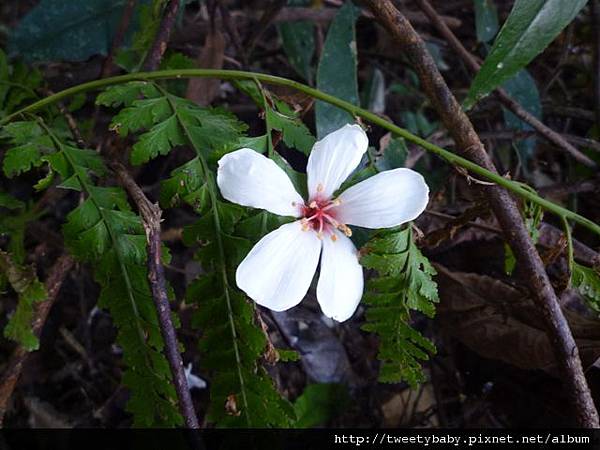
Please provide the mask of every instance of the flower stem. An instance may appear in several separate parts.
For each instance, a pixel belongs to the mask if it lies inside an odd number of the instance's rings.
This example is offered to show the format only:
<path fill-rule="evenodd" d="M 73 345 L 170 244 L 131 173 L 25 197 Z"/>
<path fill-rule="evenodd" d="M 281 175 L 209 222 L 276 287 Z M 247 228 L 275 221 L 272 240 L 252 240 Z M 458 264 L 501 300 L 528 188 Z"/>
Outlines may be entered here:
<path fill-rule="evenodd" d="M 508 179 L 504 177 L 423 139 L 371 112 L 331 95 L 293 80 L 266 74 L 252 72 L 232 70 L 204 69 L 178 69 L 149 72 L 140 72 L 92 81 L 74 86 L 40 100 L 0 120 L 0 126 L 4 125 L 25 113 L 31 113 L 72 95 L 126 82 L 176 78 L 189 78 L 198 77 L 219 78 L 225 80 L 241 79 L 250 80 L 257 80 L 264 83 L 285 86 L 302 92 L 316 99 L 324 101 L 345 110 L 356 117 L 360 117 L 395 134 L 404 138 L 441 157 L 451 164 L 462 167 L 499 185 L 516 194 L 537 204 L 562 218 L 574 221 L 600 235 L 600 225 L 572 211 L 539 196 L 519 183 Z"/>

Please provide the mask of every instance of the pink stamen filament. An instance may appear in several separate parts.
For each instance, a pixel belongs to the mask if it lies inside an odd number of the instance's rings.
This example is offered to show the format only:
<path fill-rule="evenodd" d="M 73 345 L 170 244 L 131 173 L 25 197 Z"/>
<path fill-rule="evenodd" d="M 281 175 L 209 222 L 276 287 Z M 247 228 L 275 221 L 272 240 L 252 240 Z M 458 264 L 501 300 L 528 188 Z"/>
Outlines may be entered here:
<path fill-rule="evenodd" d="M 332 201 L 328 201 L 312 200 L 309 204 L 305 206 L 305 213 L 307 216 L 302 219 L 303 227 L 305 230 L 309 230 L 309 222 L 314 221 L 313 231 L 316 231 L 318 236 L 321 237 L 327 223 L 331 225 L 334 229 L 338 229 L 343 232 L 348 236 L 352 233 L 349 228 L 343 224 L 341 224 L 334 218 L 333 211 L 325 213 L 335 207 L 340 205 L 340 201 L 336 199 Z M 332 231 L 331 237 L 334 242 L 337 238 Z"/>

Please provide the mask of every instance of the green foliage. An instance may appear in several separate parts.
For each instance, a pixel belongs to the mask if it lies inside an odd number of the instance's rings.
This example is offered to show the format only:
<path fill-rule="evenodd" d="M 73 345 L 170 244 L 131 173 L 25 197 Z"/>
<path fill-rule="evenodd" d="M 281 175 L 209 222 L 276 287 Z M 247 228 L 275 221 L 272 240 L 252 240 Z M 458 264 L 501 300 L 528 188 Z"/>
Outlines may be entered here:
<path fill-rule="evenodd" d="M 516 0 L 513 9 L 499 33 L 488 56 L 474 79 L 464 104 L 465 109 L 469 109 L 479 100 L 487 95 L 526 66 L 529 62 L 551 43 L 554 39 L 574 18 L 585 5 L 588 0 Z"/>
<path fill-rule="evenodd" d="M 310 21 L 294 21 L 292 22 L 286 22 L 279 24 L 277 28 L 281 39 L 283 48 L 291 65 L 298 74 L 310 84 L 312 84 L 313 76 L 313 69 L 311 64 L 315 49 L 315 42 L 314 38 L 315 30 L 315 24 Z"/>
<path fill-rule="evenodd" d="M 526 69 L 522 69 L 511 78 L 504 83 L 503 87 L 510 95 L 514 99 L 526 110 L 535 117 L 541 120 L 542 110 L 540 95 L 535 81 Z M 525 172 L 528 173 L 528 162 L 533 157 L 536 143 L 536 137 L 532 136 L 524 139 L 516 140 L 513 144 L 516 150 Z M 519 131 L 532 131 L 533 129 L 529 124 L 523 121 L 507 109 L 503 108 L 503 113 L 505 122 L 508 128 Z"/>
<path fill-rule="evenodd" d="M 54 61 L 58 60 L 75 61 L 83 61 L 96 54 L 107 54 L 111 45 L 126 4 L 127 0 L 87 0 L 83 2 L 74 2 L 66 0 L 42 0 L 22 19 L 17 27 L 10 36 L 9 47 L 11 53 L 22 55 L 29 61 Z"/>
<path fill-rule="evenodd" d="M 52 151 L 52 142 L 49 136 L 43 132 L 41 128 L 36 122 L 28 121 L 22 121 L 20 122 L 12 122 L 3 127 L 0 137 L 7 140 L 11 146 L 7 151 L 4 157 L 3 168 L 5 175 L 10 178 L 23 172 L 27 172 L 34 167 L 40 166 L 43 162 L 42 155 L 47 152 Z"/>
<path fill-rule="evenodd" d="M 343 412 L 348 405 L 350 400 L 346 386 L 338 384 L 309 384 L 294 403 L 294 407 L 298 420 L 294 427 L 301 428 L 309 428 L 324 425 L 333 418 Z"/>
<path fill-rule="evenodd" d="M 378 157 L 375 163 L 375 167 L 380 171 L 391 170 L 405 166 L 407 155 L 408 157 L 408 149 L 405 140 L 400 137 L 391 137 L 386 147 L 381 149 L 382 155 Z"/>
<path fill-rule="evenodd" d="M 539 205 L 526 200 L 522 213 L 525 225 L 534 244 L 538 242 L 540 233 L 539 228 L 543 218 L 543 210 Z M 505 271 L 507 275 L 511 275 L 516 267 L 516 258 L 509 245 L 505 243 L 505 262 L 504 260 Z"/>
<path fill-rule="evenodd" d="M 378 68 L 374 67 L 371 72 L 371 74 L 361 96 L 363 107 L 377 114 L 384 114 L 386 103 L 386 88 L 385 79 L 382 71 Z"/>
<path fill-rule="evenodd" d="M 11 65 L 8 61 L 6 54 L 0 48 L 0 118 L 13 112 L 26 101 L 37 98 L 35 90 L 41 84 L 42 78 L 40 72 L 36 69 L 30 70 L 21 62 L 16 62 Z"/>
<path fill-rule="evenodd" d="M 110 88 L 98 97 L 97 104 L 108 106 L 116 106 L 122 103 L 126 105 L 113 119 L 111 127 L 122 136 L 142 130 L 148 130 L 141 134 L 137 143 L 132 146 L 131 163 L 138 165 L 144 163 L 160 155 L 167 155 L 173 147 L 185 144 L 190 140 L 194 141 L 205 155 L 209 155 L 212 151 L 223 149 L 245 131 L 246 125 L 240 122 L 232 115 L 221 109 L 203 108 L 186 99 L 170 94 L 156 84 L 135 82 L 130 84 Z"/>
<path fill-rule="evenodd" d="M 499 27 L 497 9 L 494 0 L 474 0 L 475 20 L 477 40 L 482 43 L 486 43 L 492 40 L 498 31 Z"/>
<path fill-rule="evenodd" d="M 297 112 L 292 109 L 288 104 L 260 86 L 259 84 L 251 81 L 236 81 L 237 87 L 251 97 L 256 104 L 265 112 L 265 119 L 268 129 L 275 130 L 281 132 L 283 141 L 288 147 L 298 150 L 306 155 L 309 154 L 316 140 L 304 123 L 299 118 Z M 266 151 L 266 140 L 265 143 L 265 148 L 259 151 Z M 259 150 L 253 146 L 251 148 Z"/>
<path fill-rule="evenodd" d="M 600 275 L 596 269 L 587 267 L 574 262 L 573 261 L 571 280 L 572 286 L 577 289 L 584 298 L 589 307 L 598 312 L 600 312 Z"/>
<path fill-rule="evenodd" d="M 159 154 L 166 154 L 175 145 L 188 145 L 195 149 L 198 156 L 172 172 L 171 177 L 162 183 L 161 200 L 162 207 L 172 207 L 182 202 L 189 204 L 200 214 L 200 219 L 184 231 L 184 244 L 201 246 L 196 255 L 206 273 L 190 286 L 186 296 L 190 302 L 198 303 L 199 309 L 193 323 L 204 331 L 200 346 L 204 367 L 212 372 L 210 420 L 221 426 L 289 426 L 295 418 L 293 408 L 276 390 L 266 372 L 257 363 L 266 347 L 266 339 L 263 332 L 255 323 L 253 306 L 231 283 L 233 270 L 251 247 L 251 241 L 236 235 L 236 226 L 244 229 L 244 208 L 220 201 L 214 175 L 207 162 L 228 149 L 237 148 L 244 126 L 233 117 L 219 110 L 200 108 L 188 101 L 174 96 L 153 84 L 133 83 L 125 87 L 111 88 L 98 97 L 97 103 L 109 106 L 125 105 L 124 109 L 114 118 L 112 127 L 125 135 L 135 130 L 149 129 L 137 143 L 132 156 L 135 162 L 145 161 Z M 257 225 L 268 225 L 267 219 L 246 227 L 246 236 L 257 235 Z M 90 226 L 86 227 L 94 234 L 105 233 Z"/>
<path fill-rule="evenodd" d="M 9 237 L 8 250 L 15 262 L 19 264 L 23 264 L 26 256 L 24 246 L 25 230 L 28 223 L 38 218 L 42 214 L 34 208 L 4 192 L 0 191 L 0 237 L 5 235 Z"/>
<path fill-rule="evenodd" d="M 134 426 L 172 426 L 181 424 L 181 418 L 175 405 L 175 396 L 168 364 L 162 353 L 163 343 L 147 279 L 146 264 L 146 237 L 139 217 L 131 211 L 124 192 L 121 188 L 95 186 L 92 175 L 103 175 L 107 170 L 99 154 L 91 150 L 81 149 L 61 140 L 42 120 L 35 122 L 18 122 L 7 128 L 13 143 L 19 145 L 23 141 L 35 142 L 45 136 L 44 144 L 50 142 L 51 148 L 44 147 L 44 155 L 38 154 L 62 179 L 61 187 L 86 193 L 86 199 L 67 216 L 67 222 L 63 228 L 64 239 L 75 257 L 93 264 L 95 278 L 101 287 L 99 305 L 109 310 L 119 332 L 117 341 L 122 348 L 126 370 L 123 376 L 123 383 L 132 391 L 127 409 L 134 414 Z"/>
<path fill-rule="evenodd" d="M 357 105 L 359 104 L 357 77 L 357 55 L 355 29 L 355 23 L 359 10 L 353 5 L 352 1 L 348 0 L 337 13 L 329 28 L 317 70 L 317 89 Z M 348 123 L 353 123 L 354 119 L 350 114 L 328 103 L 317 101 L 315 109 L 317 136 L 319 140 L 329 133 Z"/>
<path fill-rule="evenodd" d="M 152 44 L 160 23 L 166 0 L 149 0 L 137 8 L 139 16 L 139 27 L 133 35 L 129 48 L 120 50 L 117 54 L 115 62 L 129 72 L 138 72 L 146 58 L 148 50 Z"/>
<path fill-rule="evenodd" d="M 181 200 L 191 205 L 201 216 L 198 221 L 184 230 L 184 244 L 200 246 L 196 256 L 206 273 L 189 286 L 186 296 L 189 302 L 198 304 L 198 311 L 194 318 L 194 326 L 199 327 L 204 334 L 199 346 L 203 354 L 202 363 L 213 375 L 211 383 L 211 404 L 208 418 L 219 426 L 246 427 L 289 426 L 295 418 L 290 404 L 279 395 L 265 371 L 256 363 L 266 349 L 266 338 L 255 322 L 253 305 L 231 284 L 233 271 L 251 247 L 251 241 L 242 235 L 257 235 L 265 220 L 248 222 L 253 218 L 244 218 L 244 208 L 218 200 L 214 176 L 207 168 L 199 149 L 198 156 L 173 172 L 171 178 L 162 183 L 161 201 L 163 207 L 172 206 Z"/>
<path fill-rule="evenodd" d="M 18 303 L 15 310 L 4 329 L 4 336 L 19 343 L 28 351 L 38 350 L 39 346 L 39 340 L 32 331 L 33 322 L 32 324 L 34 303 L 44 301 L 47 297 L 46 289 L 36 276 L 34 267 L 29 266 L 27 267 L 19 265 L 10 254 L 0 250 L 0 274 L 3 274 L 13 289 L 18 295 Z"/>
<path fill-rule="evenodd" d="M 13 197 L 7 193 L 0 191 L 0 208 L 5 208 L 11 210 L 15 210 L 24 208 L 25 204 L 21 201 Z"/>
<path fill-rule="evenodd" d="M 362 329 L 379 334 L 380 340 L 380 348 L 378 357 L 382 362 L 379 379 L 384 382 L 394 382 L 407 381 L 412 387 L 425 379 L 419 361 L 429 359 L 428 353 L 436 352 L 434 345 L 409 325 L 411 310 L 419 311 L 432 318 L 435 313 L 435 305 L 438 301 L 437 286 L 432 277 L 437 273 L 413 242 L 410 227 L 404 230 L 388 230 L 380 232 L 362 248 L 361 266 L 378 271 L 378 277 L 369 280 L 363 300 L 370 305 L 366 314 L 367 321 Z"/>

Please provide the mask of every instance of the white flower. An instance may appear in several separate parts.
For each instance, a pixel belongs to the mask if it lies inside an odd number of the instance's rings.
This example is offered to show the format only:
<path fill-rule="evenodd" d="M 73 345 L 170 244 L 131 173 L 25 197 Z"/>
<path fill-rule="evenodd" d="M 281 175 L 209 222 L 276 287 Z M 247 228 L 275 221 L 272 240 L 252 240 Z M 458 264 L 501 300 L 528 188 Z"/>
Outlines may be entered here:
<path fill-rule="evenodd" d="M 282 169 L 272 160 L 251 149 L 244 148 L 225 155 L 219 160 L 217 183 L 224 198 L 240 205 L 263 209 L 278 215 L 295 217 L 301 219 L 282 226 L 262 238 L 251 250 L 236 270 L 236 280 L 238 287 L 259 304 L 276 311 L 282 311 L 296 306 L 303 298 L 308 290 L 320 259 L 320 275 L 317 286 L 317 298 L 324 315 L 341 322 L 351 318 L 359 303 L 363 292 L 363 275 L 356 248 L 349 238 L 351 234 L 350 225 L 376 229 L 394 227 L 414 219 L 422 213 L 427 205 L 429 189 L 421 175 L 409 169 L 402 168 L 381 172 L 345 190 L 337 198 L 333 198 L 334 193 L 359 164 L 368 146 L 368 138 L 362 128 L 357 124 L 344 126 L 315 143 L 308 160 L 307 175 L 309 198 L 307 202 L 297 193 L 291 181 Z"/>

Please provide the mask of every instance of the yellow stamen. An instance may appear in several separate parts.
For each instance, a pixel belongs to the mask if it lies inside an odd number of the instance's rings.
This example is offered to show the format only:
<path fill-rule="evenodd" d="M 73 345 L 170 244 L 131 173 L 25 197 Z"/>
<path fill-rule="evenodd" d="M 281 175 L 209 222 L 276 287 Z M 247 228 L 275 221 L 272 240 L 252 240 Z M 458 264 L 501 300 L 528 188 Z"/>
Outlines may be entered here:
<path fill-rule="evenodd" d="M 338 227 L 347 237 L 351 237 L 352 235 L 352 231 L 348 226 L 344 224 L 340 224 Z"/>
<path fill-rule="evenodd" d="M 318 207 L 317 202 L 313 200 L 309 205 L 309 209 L 310 208 L 314 209 Z"/>
<path fill-rule="evenodd" d="M 335 242 L 336 242 L 338 238 L 337 237 L 335 234 L 333 234 L 330 236 L 332 241 Z"/>
<path fill-rule="evenodd" d="M 324 187 L 322 183 L 319 183 L 317 186 L 317 192 L 322 192 L 324 189 Z"/>

